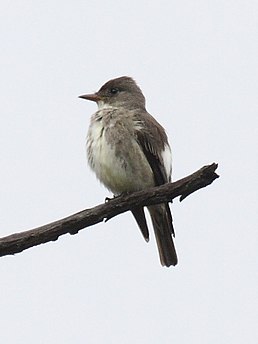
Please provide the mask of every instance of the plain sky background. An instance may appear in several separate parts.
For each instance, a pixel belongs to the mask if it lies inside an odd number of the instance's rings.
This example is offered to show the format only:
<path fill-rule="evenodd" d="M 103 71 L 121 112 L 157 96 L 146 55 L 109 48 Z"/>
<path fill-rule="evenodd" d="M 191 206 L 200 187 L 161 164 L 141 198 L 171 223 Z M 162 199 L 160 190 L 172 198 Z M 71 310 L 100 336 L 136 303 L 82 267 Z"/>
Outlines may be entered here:
<path fill-rule="evenodd" d="M 105 197 L 110 195 L 96 179 L 86 163 L 85 140 L 90 117 L 97 105 L 76 98 L 81 94 L 98 90 L 103 83 L 112 78 L 127 75 L 134 77 L 146 96 L 148 109 L 166 129 L 173 149 L 173 179 L 179 179 L 212 162 L 218 162 L 220 178 L 210 186 L 195 193 L 181 203 L 175 199 L 173 209 L 179 265 L 168 269 L 161 267 L 152 230 L 150 244 L 145 243 L 130 212 L 82 231 L 76 236 L 66 235 L 55 242 L 35 247 L 14 256 L 0 258 L 0 343 L 65 343 L 137 343 L 214 344 L 243 343 L 254 344 L 258 342 L 258 230 L 257 226 L 258 156 L 258 1 L 201 0 L 119 1 L 11 1 L 1 2 L 0 39 L 1 43 L 0 66 L 0 161 L 0 231 L 2 236 L 40 226 L 103 202 Z"/>

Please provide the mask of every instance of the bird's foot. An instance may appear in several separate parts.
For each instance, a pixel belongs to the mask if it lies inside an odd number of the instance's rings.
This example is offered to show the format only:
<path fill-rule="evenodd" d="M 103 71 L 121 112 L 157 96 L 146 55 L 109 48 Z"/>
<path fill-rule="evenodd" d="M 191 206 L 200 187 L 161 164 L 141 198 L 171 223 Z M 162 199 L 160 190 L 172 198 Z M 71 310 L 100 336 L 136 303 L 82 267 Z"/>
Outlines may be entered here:
<path fill-rule="evenodd" d="M 107 203 L 114 198 L 106 197 L 105 199 L 105 203 Z"/>
<path fill-rule="evenodd" d="M 130 194 L 130 192 L 124 192 L 118 195 L 113 195 L 113 197 L 109 198 L 111 197 L 106 197 L 105 199 L 105 203 L 106 203 L 114 199 L 116 199 L 120 197 L 126 196 Z"/>

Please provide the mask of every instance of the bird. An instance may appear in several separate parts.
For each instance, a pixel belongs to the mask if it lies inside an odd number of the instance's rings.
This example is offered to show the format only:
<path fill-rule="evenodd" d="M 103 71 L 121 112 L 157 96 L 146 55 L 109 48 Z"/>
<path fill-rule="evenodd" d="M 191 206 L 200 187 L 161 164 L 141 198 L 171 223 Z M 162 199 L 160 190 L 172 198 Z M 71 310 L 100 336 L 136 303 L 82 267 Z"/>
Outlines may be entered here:
<path fill-rule="evenodd" d="M 95 93 L 79 95 L 80 98 L 97 103 L 98 109 L 91 117 L 87 135 L 86 146 L 88 162 L 90 167 L 104 186 L 116 196 L 147 189 L 151 187 L 162 185 L 171 181 L 172 163 L 171 150 L 165 130 L 152 115 L 147 112 L 145 97 L 134 79 L 128 76 L 122 76 L 108 81 Z M 157 244 L 161 265 L 168 267 L 172 265 L 175 266 L 178 262 L 175 246 L 173 240 L 175 235 L 172 217 L 168 202 L 162 204 L 147 206 L 153 226 Z M 149 242 L 149 231 L 143 207 L 136 207 L 130 209 L 140 229 L 145 240 Z"/>

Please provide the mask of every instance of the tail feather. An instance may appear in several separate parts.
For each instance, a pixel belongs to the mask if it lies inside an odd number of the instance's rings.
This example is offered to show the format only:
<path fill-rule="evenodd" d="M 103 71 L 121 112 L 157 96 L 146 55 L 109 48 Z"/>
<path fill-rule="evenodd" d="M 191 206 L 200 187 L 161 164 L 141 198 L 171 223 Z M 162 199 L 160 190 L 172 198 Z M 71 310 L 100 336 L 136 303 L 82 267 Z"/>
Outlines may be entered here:
<path fill-rule="evenodd" d="M 150 213 L 152 221 L 158 248 L 161 264 L 168 267 L 172 265 L 176 265 L 178 261 L 176 252 L 172 236 L 174 232 L 171 213 L 168 204 L 160 204 L 162 205 L 149 206 L 148 209 Z"/>
<path fill-rule="evenodd" d="M 144 212 L 144 208 L 142 207 L 139 207 L 131 209 L 133 215 L 140 229 L 143 236 L 147 243 L 149 240 L 149 233 L 146 221 L 145 213 Z"/>

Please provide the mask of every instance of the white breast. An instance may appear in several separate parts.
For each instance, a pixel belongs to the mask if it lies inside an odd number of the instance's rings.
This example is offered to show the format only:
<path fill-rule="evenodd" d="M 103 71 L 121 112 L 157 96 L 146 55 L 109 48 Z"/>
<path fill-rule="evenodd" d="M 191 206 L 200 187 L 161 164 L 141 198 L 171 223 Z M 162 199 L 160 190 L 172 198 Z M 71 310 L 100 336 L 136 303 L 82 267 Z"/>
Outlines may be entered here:
<path fill-rule="evenodd" d="M 137 142 L 131 137 L 128 141 L 128 134 L 125 127 L 124 140 L 125 150 L 115 150 L 116 145 L 121 145 L 121 140 L 116 142 L 115 137 L 116 133 L 112 119 L 108 124 L 108 128 L 104 128 L 101 115 L 102 111 L 108 111 L 106 110 L 102 110 L 93 115 L 89 129 L 87 139 L 87 149 L 88 161 L 91 168 L 95 173 L 98 179 L 110 190 L 115 194 L 140 190 L 154 185 L 153 174 L 149 165 L 142 151 L 139 147 Z M 113 139 L 112 142 L 106 140 L 106 130 L 113 131 L 114 127 Z"/>
<path fill-rule="evenodd" d="M 99 179 L 103 182 L 102 178 L 103 170 L 103 166 L 109 165 L 110 157 L 110 152 L 108 152 L 107 145 L 105 138 L 105 130 L 101 120 L 95 121 L 93 119 L 88 132 L 87 141 L 87 152 L 89 164 L 90 166 L 96 174 Z"/>
<path fill-rule="evenodd" d="M 92 123 L 89 129 L 87 140 L 87 151 L 89 164 L 92 169 L 95 173 L 98 179 L 110 190 L 115 194 L 119 194 L 126 191 L 128 186 L 126 186 L 128 176 L 124 167 L 121 160 L 116 157 L 115 153 L 115 149 L 106 141 L 105 134 L 105 130 L 101 120 L 92 122 Z M 112 127 L 112 122 L 109 127 Z"/>

